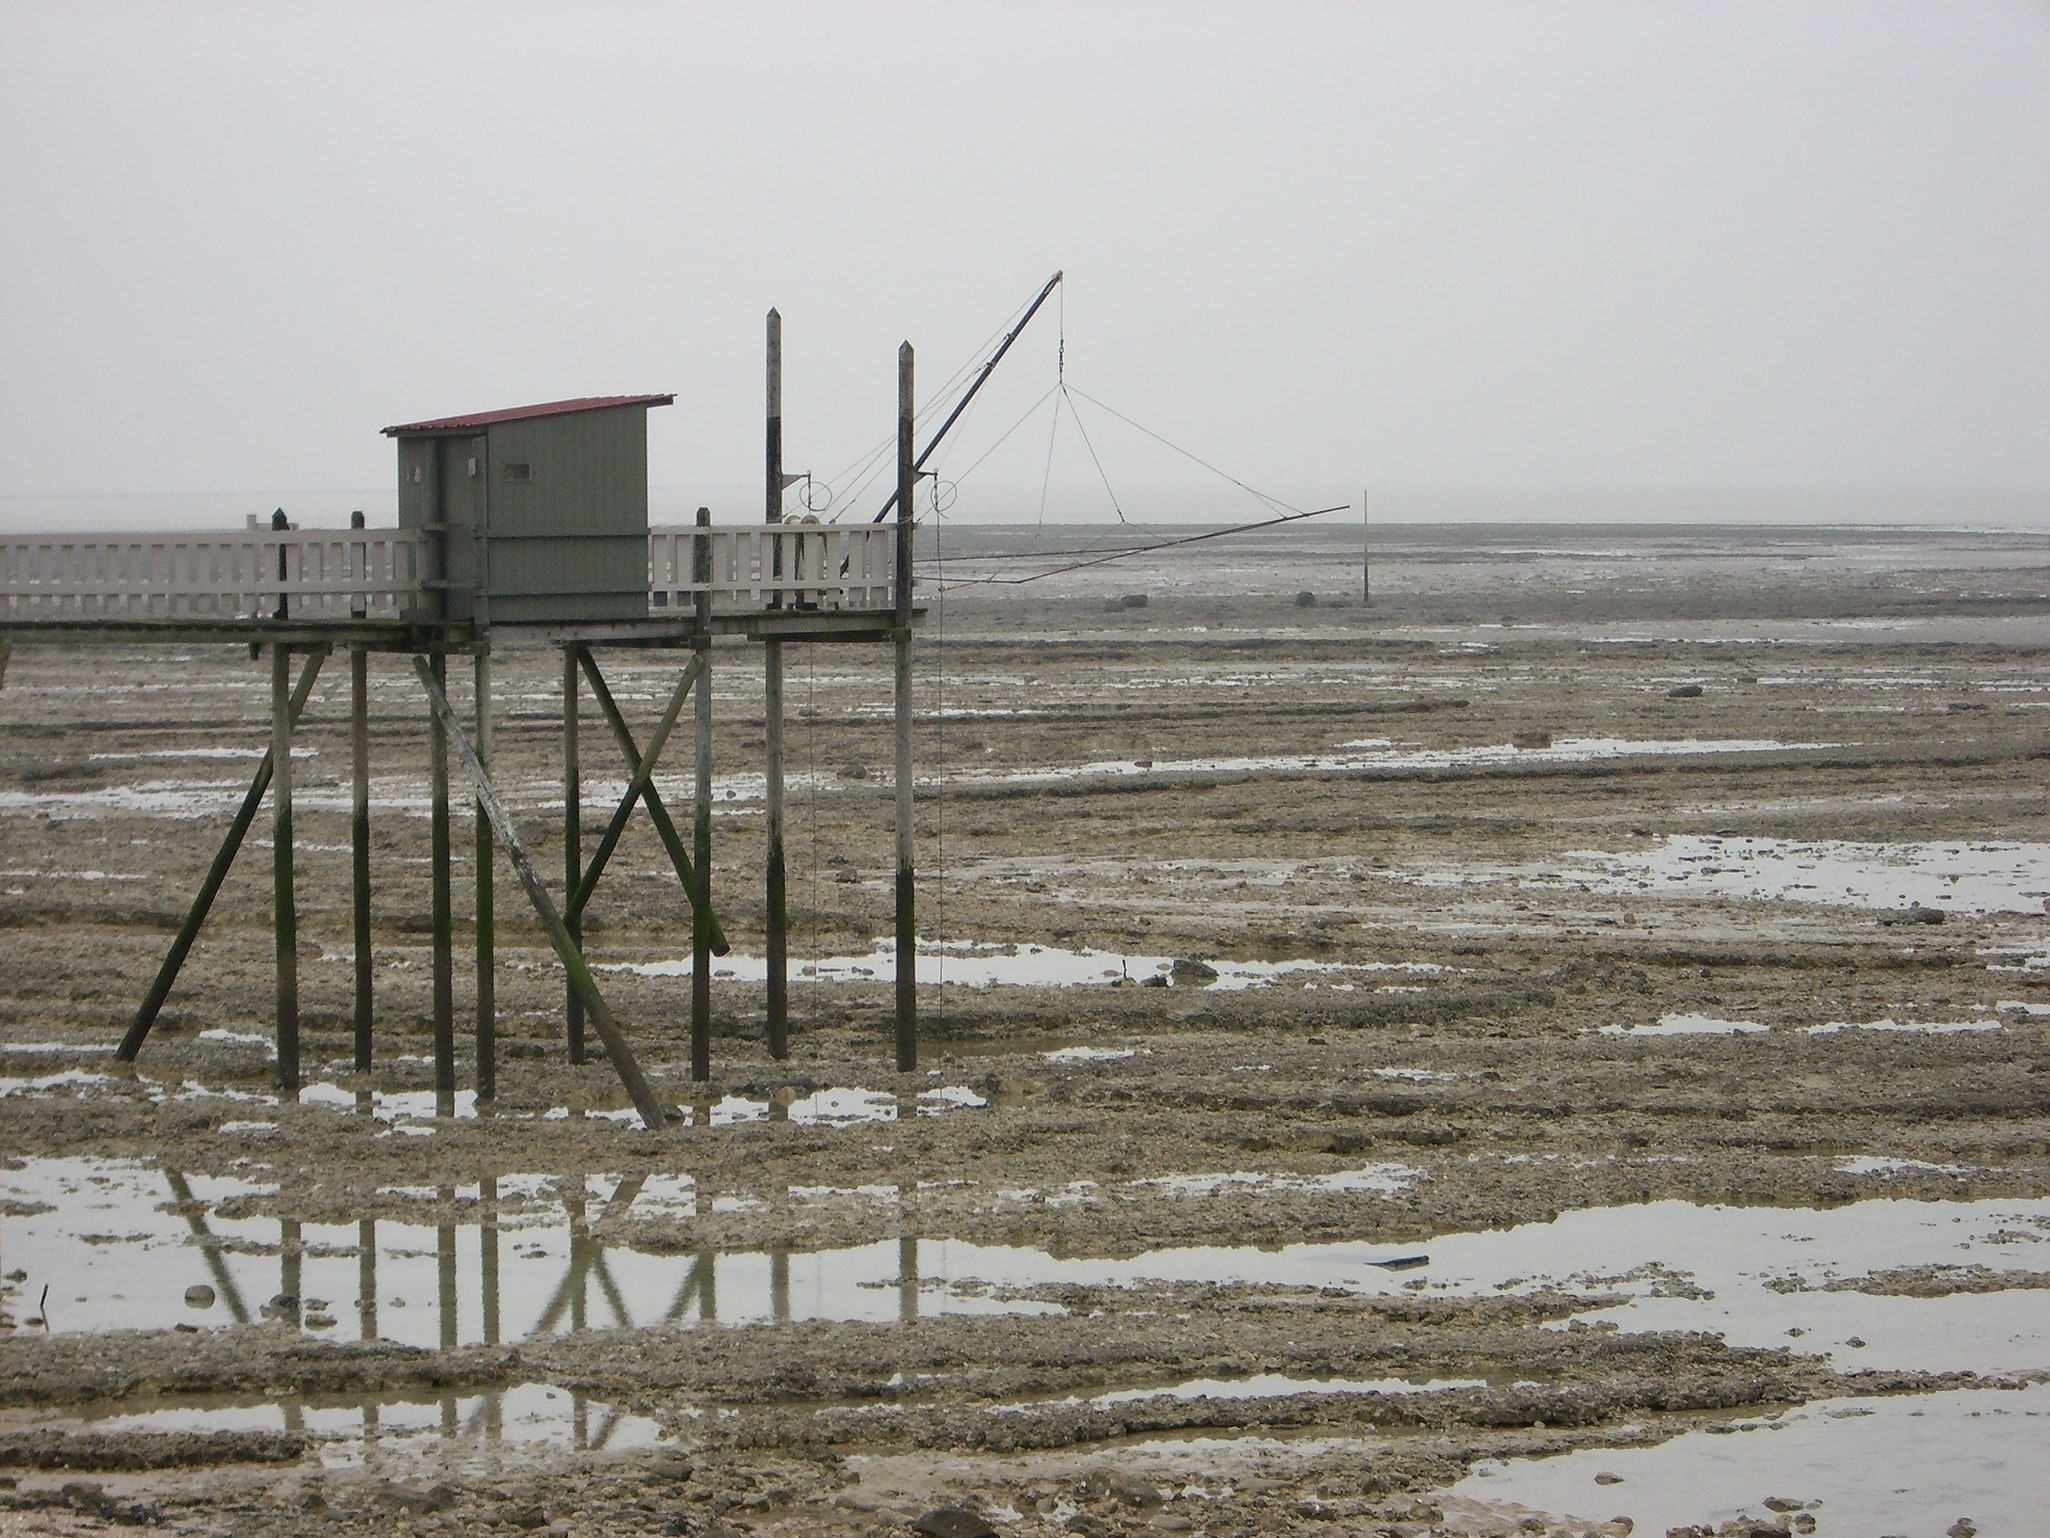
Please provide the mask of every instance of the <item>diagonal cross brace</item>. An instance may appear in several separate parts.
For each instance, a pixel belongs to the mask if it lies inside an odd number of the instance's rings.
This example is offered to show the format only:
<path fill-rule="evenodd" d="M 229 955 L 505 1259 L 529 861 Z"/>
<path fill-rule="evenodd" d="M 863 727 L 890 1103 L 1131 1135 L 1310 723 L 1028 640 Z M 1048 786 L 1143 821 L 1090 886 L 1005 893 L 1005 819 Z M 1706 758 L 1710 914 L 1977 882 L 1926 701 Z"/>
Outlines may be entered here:
<path fill-rule="evenodd" d="M 666 1124 L 665 1114 L 597 987 L 589 966 L 549 897 L 507 813 L 424 656 L 415 655 L 415 666 L 431 705 L 473 782 L 478 800 L 568 974 L 621 1079 L 646 1125 L 658 1131 Z"/>
<path fill-rule="evenodd" d="M 248 792 L 180 929 L 152 985 L 116 1053 L 118 1060 L 133 1062 L 158 1015 L 259 810 L 273 774 L 273 753 L 267 749 L 254 773 Z M 290 722 L 297 725 L 329 648 L 321 645 L 311 649 L 287 706 Z"/>
<path fill-rule="evenodd" d="M 605 716 L 631 772 L 638 772 L 643 757 L 588 647 L 580 645 L 575 649 L 580 665 Z M 693 863 L 652 779 L 645 787 L 642 798 L 687 896 L 695 903 L 696 884 Z M 711 950 L 717 956 L 727 955 L 731 949 L 715 912 L 709 914 L 712 934 Z"/>
<path fill-rule="evenodd" d="M 565 921 L 574 924 L 581 916 L 620 839 L 633 807 L 651 788 L 655 765 L 680 715 L 681 708 L 704 671 L 701 657 L 693 655 L 684 669 L 645 753 L 634 763 L 632 777 L 575 891 L 569 894 L 565 903 Z M 687 877 L 685 890 L 695 892 L 695 887 Z"/>

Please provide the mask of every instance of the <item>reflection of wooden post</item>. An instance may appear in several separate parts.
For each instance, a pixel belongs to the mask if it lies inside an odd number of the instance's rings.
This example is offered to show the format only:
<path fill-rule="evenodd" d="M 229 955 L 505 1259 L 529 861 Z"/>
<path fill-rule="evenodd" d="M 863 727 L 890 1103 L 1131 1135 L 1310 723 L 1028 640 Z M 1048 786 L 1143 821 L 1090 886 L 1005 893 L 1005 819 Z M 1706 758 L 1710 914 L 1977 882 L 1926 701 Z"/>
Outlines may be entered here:
<path fill-rule="evenodd" d="M 787 904 L 785 856 L 783 698 L 783 658 L 779 639 L 764 642 L 766 896 L 766 1035 L 771 1058 L 787 1058 Z M 771 580 L 779 585 L 784 573 L 783 548 L 772 528 L 781 521 L 783 491 L 781 389 L 781 326 L 779 313 L 772 308 L 767 319 L 768 332 L 765 520 L 771 527 Z M 772 588 L 768 607 L 780 610 L 784 600 L 779 586 Z"/>
<path fill-rule="evenodd" d="M 894 677 L 896 868 L 895 1034 L 897 1071 L 908 1072 L 917 1067 L 915 900 L 913 828 L 911 647 L 913 506 L 916 477 L 913 440 L 915 410 L 913 350 L 907 340 L 899 349 L 898 478 L 896 509 Z"/>
<path fill-rule="evenodd" d="M 499 1241 L 496 1178 L 487 1174 L 480 1179 L 480 1198 L 483 1209 L 480 1239 L 483 1324 L 483 1338 L 486 1345 L 498 1345 L 500 1333 L 499 1282 Z"/>
<path fill-rule="evenodd" d="M 291 753 L 293 715 L 290 704 L 289 649 L 281 642 L 272 645 L 272 761 L 274 916 L 276 967 L 276 1042 L 280 1090 L 286 1098 L 296 1098 L 300 1082 L 296 910 L 294 887 Z"/>
<path fill-rule="evenodd" d="M 476 972 L 474 1085 L 479 1101 L 495 1098 L 495 994 L 494 843 L 488 815 L 480 799 L 475 806 L 474 854 L 475 866 L 475 954 Z M 480 763 L 488 773 L 492 759 L 492 720 L 490 655 L 487 649 L 479 649 L 473 659 L 475 738 L 474 747 Z"/>
<path fill-rule="evenodd" d="M 436 710 L 430 720 L 432 934 L 432 1022 L 435 1088 L 439 1110 L 452 1114 L 455 1083 L 453 1017 L 451 849 L 447 728 Z M 445 691 L 445 658 L 437 651 L 430 660 L 429 670 L 437 695 Z"/>
<path fill-rule="evenodd" d="M 290 1314 L 296 1324 L 302 1313 L 300 1298 L 302 1271 L 303 1246 L 300 1220 L 288 1218 L 280 1220 L 280 1292 L 290 1299 L 290 1303 L 279 1305 Z"/>
<path fill-rule="evenodd" d="M 790 1275 L 789 1252 L 781 1247 L 771 1251 L 771 1308 L 773 1321 L 786 1324 L 791 1318 L 790 1301 Z"/>
<path fill-rule="evenodd" d="M 691 1072 L 693 1080 L 702 1082 L 710 1079 L 711 861 L 712 733 L 710 661 L 710 637 L 712 561 L 708 508 L 700 507 L 695 518 L 699 533 L 693 536 L 693 582 L 695 586 L 695 630 L 691 641 L 700 665 L 696 684 L 695 737 L 694 875 L 698 886 L 693 898 L 693 957 L 691 1039 Z"/>
<path fill-rule="evenodd" d="M 907 1322 L 917 1320 L 919 1313 L 919 1267 L 918 1240 L 912 1235 L 902 1235 L 899 1240 L 899 1266 L 900 1320 Z"/>
<path fill-rule="evenodd" d="M 567 643 L 563 649 L 564 827 L 565 903 L 582 879 L 581 832 L 581 787 L 578 731 L 579 721 L 579 695 L 577 647 Z M 569 1060 L 574 1065 L 584 1061 L 584 1010 L 581 996 L 573 981 L 568 985 L 565 1017 Z M 582 937 L 581 915 L 568 918 L 565 923 L 571 940 L 581 951 Z"/>
<path fill-rule="evenodd" d="M 359 1268 L 359 1338 L 369 1342 L 377 1336 L 376 1231 L 375 1219 L 360 1219 L 358 1228 Z"/>
<path fill-rule="evenodd" d="M 459 1342 L 456 1243 L 456 1226 L 446 1221 L 437 1227 L 439 1339 L 442 1351 L 453 1351 Z M 447 1209 L 453 1209 L 455 1194 L 453 1188 L 443 1187 L 438 1193 L 440 1203 Z"/>

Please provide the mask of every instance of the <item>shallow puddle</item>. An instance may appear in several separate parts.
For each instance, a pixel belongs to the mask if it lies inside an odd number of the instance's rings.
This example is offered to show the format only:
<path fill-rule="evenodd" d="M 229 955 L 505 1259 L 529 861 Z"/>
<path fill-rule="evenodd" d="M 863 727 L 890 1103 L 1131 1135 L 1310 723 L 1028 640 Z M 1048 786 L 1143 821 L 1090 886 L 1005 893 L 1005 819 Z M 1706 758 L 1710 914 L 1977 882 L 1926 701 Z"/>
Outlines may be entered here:
<path fill-rule="evenodd" d="M 1845 1369 L 2016 1371 L 2050 1369 L 2050 1316 L 2039 1284 L 2050 1265 L 2050 1200 L 1916 1201 L 1879 1198 L 1828 1210 L 1702 1206 L 1675 1201 L 1569 1212 L 1550 1223 L 1443 1236 L 1397 1248 L 1359 1243 L 1174 1248 L 1116 1260 L 1056 1258 L 1038 1249 L 903 1237 L 829 1251 L 649 1252 L 633 1245 L 635 1215 L 675 1219 L 838 1193 L 706 1193 L 687 1176 L 586 1177 L 581 1185 L 538 1176 L 503 1177 L 493 1185 L 392 1192 L 433 1204 L 417 1221 L 306 1223 L 217 1211 L 230 1198 L 273 1194 L 252 1181 L 185 1176 L 133 1162 L 50 1158 L 0 1172 L 0 1261 L 10 1276 L 0 1306 L 15 1328 L 62 1331 L 221 1326 L 267 1319 L 316 1333 L 446 1347 L 579 1330 L 665 1323 L 750 1324 L 805 1318 L 882 1321 L 950 1313 L 1059 1312 L 1032 1290 L 1069 1284 L 1244 1283 L 1468 1296 L 1555 1288 L 1618 1300 L 1581 1314 L 1629 1330 L 1715 1331 L 1736 1345 L 1820 1352 Z M 1414 1174 L 1388 1165 L 1323 1176 L 1233 1174 L 1144 1183 L 1075 1199 L 1253 1200 L 1263 1191 L 1316 1191 L 1380 1201 Z M 884 1187 L 860 1194 L 898 1203 L 888 1226 L 915 1222 L 915 1195 Z M 1846 1171 L 1881 1181 L 1912 1163 L 1883 1160 Z"/>
<path fill-rule="evenodd" d="M 1013 770 L 971 771 L 951 777 L 954 783 L 1049 784 L 1088 778 L 1164 777 L 1214 774 L 1331 773 L 1377 771 L 1422 771 L 1461 768 L 1585 763 L 1625 758 L 1743 753 L 1773 753 L 1834 746 L 1828 743 L 1788 743 L 1773 739 L 1676 739 L 1562 738 L 1548 746 L 1525 748 L 1506 743 L 1454 749 L 1434 749 L 1398 744 L 1383 737 L 1340 743 L 1338 752 L 1175 759 L 1121 759 Z"/>
<path fill-rule="evenodd" d="M 1773 1416 L 1742 1419 L 1645 1448 L 1579 1451 L 1553 1458 L 1478 1465 L 1471 1476 L 1438 1497 L 1453 1532 L 1499 1530 L 1493 1518 L 1536 1512 L 1578 1526 L 1627 1515 L 1642 1534 L 1687 1524 L 1778 1520 L 1776 1510 L 1808 1508 L 1819 1535 L 1942 1534 L 1966 1518 L 1984 1535 L 2037 1533 L 2043 1529 L 2042 1457 L 2050 1442 L 2050 1384 L 2015 1390 L 1963 1390 L 1919 1395 L 1817 1401 Z"/>
<path fill-rule="evenodd" d="M 1439 964 L 1414 962 L 1333 963 L 1313 960 L 1255 961 L 1210 960 L 1204 964 L 1211 976 L 1191 975 L 1185 966 L 1178 979 L 1176 957 L 1034 945 L 984 945 L 971 942 L 921 942 L 918 949 L 920 984 L 974 987 L 1124 985 L 1198 987 L 1213 991 L 1234 991 L 1270 985 L 1286 978 L 1391 972 L 1428 974 L 1445 970 Z M 895 974 L 894 943 L 880 940 L 869 953 L 809 960 L 793 968 L 794 975 L 806 981 L 891 980 Z M 735 953 L 714 960 L 713 978 L 762 983 L 766 977 L 766 960 L 760 956 Z M 624 972 L 646 977 L 688 977 L 693 961 L 686 957 L 645 962 L 607 964 L 594 970 Z"/>
<path fill-rule="evenodd" d="M 1877 908 L 1920 906 L 1955 913 L 2011 912 L 2043 913 L 2050 895 L 2050 844 L 2009 842 L 1941 842 L 1882 844 L 1687 835 L 1664 838 L 1643 852 L 1579 851 L 1569 855 L 1549 879 L 1559 886 L 1586 884 L 1605 893 L 1680 893 Z"/>
<path fill-rule="evenodd" d="M 375 1395 L 293 1393 L 258 1397 L 211 1396 L 103 1406 L 99 1412 L 0 1415 L 0 1430 L 27 1432 L 50 1430 L 76 1436 L 255 1433 L 303 1435 L 323 1467 L 374 1467 L 396 1460 L 432 1460 L 438 1465 L 492 1465 L 542 1451 L 623 1451 L 646 1448 L 666 1440 L 660 1423 L 552 1384 L 530 1382 L 502 1389 L 468 1393 L 388 1390 Z"/>

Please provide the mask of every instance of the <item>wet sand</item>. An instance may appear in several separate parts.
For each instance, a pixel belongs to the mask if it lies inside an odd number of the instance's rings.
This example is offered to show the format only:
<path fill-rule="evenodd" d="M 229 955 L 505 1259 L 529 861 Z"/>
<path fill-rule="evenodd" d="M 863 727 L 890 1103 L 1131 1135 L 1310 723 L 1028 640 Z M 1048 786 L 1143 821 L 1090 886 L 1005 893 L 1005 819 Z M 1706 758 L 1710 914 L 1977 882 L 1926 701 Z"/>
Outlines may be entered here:
<path fill-rule="evenodd" d="M 2001 1530 L 2035 1476 L 1999 1428 L 2041 1426 L 2050 1252 L 2050 541 L 2000 534 L 1558 529 L 1387 531 L 1364 607 L 1352 534 L 1200 547 L 1021 587 L 977 586 L 977 542 L 954 535 L 919 647 L 921 1069 L 890 1071 L 888 657 L 822 646 L 789 662 L 793 953 L 792 1056 L 772 1063 L 761 1042 L 760 658 L 717 652 L 716 898 L 736 952 L 715 968 L 714 1082 L 688 1081 L 688 910 L 651 829 L 630 827 L 586 926 L 602 987 L 678 1125 L 639 1130 L 607 1065 L 563 1060 L 560 969 L 499 871 L 499 1097 L 435 1117 L 428 1033 L 425 714 L 408 668 L 373 661 L 378 1065 L 351 1073 L 346 670 L 324 674 L 296 761 L 306 1096 L 278 1104 L 270 1059 L 269 848 L 254 835 L 134 1072 L 110 1057 L 266 741 L 267 674 L 240 653 L 17 648 L 0 693 L 0 1314 L 0 1502 L 87 1531 L 153 1514 L 176 1529 L 249 1533 L 558 1525 L 570 1532 L 872 1532 L 957 1504 L 1008 1532 L 1513 1532 L 1533 1511 L 1571 1532 L 1735 1519 L 1859 1533 L 1859 1471 L 1896 1477 L 1892 1531 Z M 561 867 L 559 685 L 552 653 L 498 651 L 498 776 L 545 872 Z M 675 661 L 619 654 L 607 674 L 637 723 L 659 713 Z M 598 828 L 625 775 L 587 714 L 585 828 Z M 458 1002 L 470 999 L 466 817 L 457 819 Z M 665 799 L 687 804 L 688 762 L 671 759 Z M 1933 1471 L 1984 1444 L 1964 1484 Z"/>

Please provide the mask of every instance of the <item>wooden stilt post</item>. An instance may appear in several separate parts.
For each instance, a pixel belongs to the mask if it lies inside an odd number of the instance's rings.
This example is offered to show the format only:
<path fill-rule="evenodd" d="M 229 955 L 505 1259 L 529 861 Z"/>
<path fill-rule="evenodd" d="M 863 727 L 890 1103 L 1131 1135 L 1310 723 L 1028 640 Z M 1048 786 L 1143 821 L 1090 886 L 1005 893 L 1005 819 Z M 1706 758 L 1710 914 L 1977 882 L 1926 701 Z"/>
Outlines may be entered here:
<path fill-rule="evenodd" d="M 255 772 L 245 798 L 188 913 L 116 1054 L 119 1060 L 133 1062 L 156 1019 L 249 830 L 253 824 L 272 779 L 272 752 L 267 749 Z M 323 645 L 309 655 L 289 702 L 291 718 L 296 722 L 303 710 L 328 649 Z"/>
<path fill-rule="evenodd" d="M 702 533 L 693 537 L 693 573 L 696 628 L 692 642 L 700 668 L 696 686 L 695 733 L 694 858 L 692 1012 L 691 1025 L 691 1072 L 693 1080 L 703 1082 L 710 1079 L 710 965 L 711 961 L 710 890 L 711 836 L 711 680 L 709 675 L 712 561 L 710 536 Z M 709 529 L 710 509 L 699 507 L 695 523 L 700 530 Z"/>
<path fill-rule="evenodd" d="M 476 974 L 474 1086 L 479 1102 L 495 1098 L 495 943 L 493 838 L 488 817 L 480 799 L 475 806 L 475 954 Z M 490 657 L 488 646 L 481 646 L 473 656 L 475 747 L 480 762 L 488 775 L 492 757 L 492 718 Z"/>
<path fill-rule="evenodd" d="M 896 907 L 896 1003 L 895 1038 L 897 1071 L 908 1072 L 917 1067 L 916 936 L 913 826 L 911 653 L 913 508 L 916 474 L 913 445 L 915 406 L 913 349 L 907 340 L 899 352 L 898 484 L 896 508 L 894 675 Z"/>
<path fill-rule="evenodd" d="M 437 710 L 430 724 L 432 931 L 432 1025 L 435 1087 L 438 1107 L 452 1111 L 455 1088 L 452 949 L 451 846 L 447 726 Z M 437 651 L 428 666 L 437 692 L 445 690 L 445 657 Z"/>
<path fill-rule="evenodd" d="M 295 1099 L 300 1083 L 296 909 L 294 886 L 291 750 L 292 725 L 289 648 L 281 642 L 272 645 L 272 770 L 274 919 L 276 966 L 276 1043 L 280 1092 Z"/>
<path fill-rule="evenodd" d="M 573 893 L 582 877 L 581 830 L 581 779 L 580 770 L 578 656 L 580 648 L 571 643 L 563 647 L 564 829 L 565 894 Z M 580 1065 L 585 1058 L 583 1001 L 573 982 L 568 986 L 565 1018 L 569 1062 Z M 581 950 L 582 932 L 580 916 L 565 921 L 571 941 Z"/>
<path fill-rule="evenodd" d="M 370 927 L 371 915 L 367 703 L 367 647 L 360 643 L 350 647 L 351 713 L 353 984 L 354 1067 L 358 1073 L 367 1073 L 372 1065 L 373 990 L 374 978 Z M 349 547 L 356 574 L 367 581 L 370 568 L 368 541 Z M 360 597 L 352 603 L 352 616 L 361 619 L 367 614 L 366 600 Z M 363 512 L 351 512 L 351 530 L 361 530 L 366 526 Z"/>
<path fill-rule="evenodd" d="M 785 845 L 782 642 L 771 638 L 764 643 L 766 886 L 766 1036 L 771 1058 L 781 1060 L 788 1057 L 787 916 Z M 765 489 L 765 520 L 770 526 L 781 522 L 783 490 L 781 387 L 781 324 L 779 311 L 771 308 L 767 318 L 767 399 Z M 780 583 L 783 573 L 783 550 L 772 534 L 772 580 Z M 782 608 L 782 596 L 779 589 L 771 591 L 770 608 Z"/>
<path fill-rule="evenodd" d="M 626 791 L 613 814 L 586 869 L 566 901 L 565 920 L 580 919 L 624 831 L 632 809 L 650 787 L 655 766 L 677 720 L 685 698 L 702 675 L 704 664 L 701 653 L 693 655 L 673 691 L 672 697 L 644 756 L 640 756 Z"/>
<path fill-rule="evenodd" d="M 574 943 L 522 843 L 466 738 L 428 659 L 416 655 L 415 666 L 445 735 L 444 741 L 454 747 L 472 781 L 484 811 L 535 912 L 582 999 L 586 1015 L 604 1043 L 609 1058 L 649 1129 L 658 1130 L 666 1124 L 666 1115 L 616 1025 L 578 946 Z"/>
<path fill-rule="evenodd" d="M 354 1067 L 360 1074 L 372 1068 L 373 988 L 374 979 L 371 936 L 370 845 L 367 699 L 367 648 L 359 643 L 351 648 L 352 875 L 354 964 Z"/>
<path fill-rule="evenodd" d="M 698 894 L 693 862 L 652 778 L 647 778 L 640 797 L 668 853 L 687 898 L 695 904 Z M 579 645 L 576 650 L 583 674 L 613 733 L 631 774 L 639 780 L 643 757 L 588 647 Z M 713 955 L 728 955 L 730 947 L 714 908 L 710 915 Z"/>

